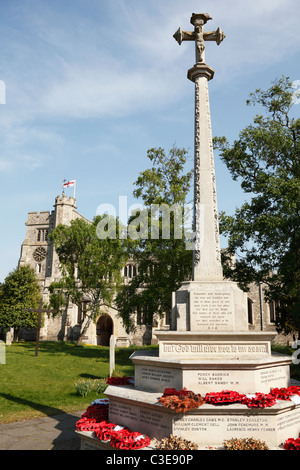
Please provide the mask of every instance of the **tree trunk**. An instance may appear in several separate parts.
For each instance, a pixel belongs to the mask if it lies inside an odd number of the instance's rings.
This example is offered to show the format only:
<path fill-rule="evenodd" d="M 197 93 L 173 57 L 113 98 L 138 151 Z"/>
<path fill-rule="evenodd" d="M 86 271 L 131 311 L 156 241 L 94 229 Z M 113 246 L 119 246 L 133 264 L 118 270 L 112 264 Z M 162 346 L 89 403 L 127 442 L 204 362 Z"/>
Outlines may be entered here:
<path fill-rule="evenodd" d="M 93 317 L 92 312 L 88 317 L 86 322 L 82 330 L 79 335 L 78 339 L 77 340 L 77 345 L 81 345 L 85 334 L 89 327 Z"/>
<path fill-rule="evenodd" d="M 19 328 L 14 328 L 13 331 L 13 342 L 18 342 L 19 340 Z"/>

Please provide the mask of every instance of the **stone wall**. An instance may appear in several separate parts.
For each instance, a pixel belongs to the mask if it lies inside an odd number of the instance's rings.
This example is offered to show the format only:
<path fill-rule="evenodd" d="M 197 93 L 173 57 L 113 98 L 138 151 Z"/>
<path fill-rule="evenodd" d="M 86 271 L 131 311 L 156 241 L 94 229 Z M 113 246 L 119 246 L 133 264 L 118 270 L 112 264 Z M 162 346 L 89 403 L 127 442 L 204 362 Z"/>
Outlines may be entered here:
<path fill-rule="evenodd" d="M 262 303 L 260 297 L 260 290 L 259 285 L 254 283 L 250 287 L 249 293 L 247 291 L 248 303 L 249 329 L 251 331 L 276 331 L 276 325 L 273 320 L 272 322 L 270 305 L 264 300 L 264 296 L 263 285 L 262 288 Z M 277 333 L 277 335 L 273 342 L 281 344 L 292 344 L 295 339 L 292 333 L 287 335 L 281 333 Z M 274 307 L 275 315 L 276 317 L 276 308 Z"/>

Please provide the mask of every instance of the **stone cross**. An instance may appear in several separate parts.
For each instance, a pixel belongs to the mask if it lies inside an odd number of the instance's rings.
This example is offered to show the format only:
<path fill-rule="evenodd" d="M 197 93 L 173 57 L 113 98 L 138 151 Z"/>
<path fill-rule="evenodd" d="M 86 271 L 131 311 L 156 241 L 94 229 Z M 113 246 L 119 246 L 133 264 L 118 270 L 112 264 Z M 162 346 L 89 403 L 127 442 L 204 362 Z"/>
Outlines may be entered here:
<path fill-rule="evenodd" d="M 217 204 L 212 136 L 208 88 L 208 81 L 214 77 L 214 70 L 206 64 L 204 59 L 205 41 L 214 41 L 219 45 L 226 36 L 219 27 L 215 32 L 203 32 L 203 27 L 211 18 L 208 13 L 192 14 L 191 22 L 194 26 L 194 32 L 182 31 L 180 27 L 174 35 L 174 37 L 180 45 L 184 41 L 194 41 L 196 50 L 196 63 L 188 72 L 188 78 L 195 83 L 195 137 L 194 160 L 194 238 L 193 281 L 218 281 L 223 279 L 220 248 Z"/>
<path fill-rule="evenodd" d="M 37 330 L 36 341 L 35 356 L 38 356 L 39 342 L 40 335 L 41 323 L 42 313 L 44 312 L 49 313 L 53 313 L 56 311 L 52 310 L 43 308 L 43 301 L 41 297 L 39 307 L 38 309 L 23 309 L 28 312 L 38 313 L 38 323 Z"/>
<path fill-rule="evenodd" d="M 219 45 L 223 40 L 226 36 L 220 28 L 213 32 L 207 32 L 203 31 L 203 27 L 207 21 L 212 19 L 209 14 L 206 13 L 196 14 L 194 12 L 191 18 L 191 22 L 194 26 L 194 32 L 184 31 L 180 28 L 177 31 L 173 36 L 180 45 L 184 41 L 195 41 L 196 47 L 196 63 L 204 62 L 205 41 L 215 41 Z"/>

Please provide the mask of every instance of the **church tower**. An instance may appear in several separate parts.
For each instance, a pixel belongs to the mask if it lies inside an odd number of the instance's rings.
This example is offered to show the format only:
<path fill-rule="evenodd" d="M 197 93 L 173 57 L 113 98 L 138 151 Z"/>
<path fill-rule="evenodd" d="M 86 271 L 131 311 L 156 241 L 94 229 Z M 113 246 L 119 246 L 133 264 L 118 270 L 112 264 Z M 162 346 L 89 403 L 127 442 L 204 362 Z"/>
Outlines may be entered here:
<path fill-rule="evenodd" d="M 48 235 L 60 224 L 69 225 L 71 221 L 81 216 L 76 210 L 76 200 L 72 197 L 68 198 L 64 193 L 62 196 L 57 196 L 55 200 L 54 209 L 51 213 L 49 211 L 33 212 L 29 212 L 26 224 L 27 227 L 25 240 L 22 244 L 19 265 L 30 265 L 35 271 L 40 282 L 44 286 L 47 278 L 59 278 L 60 274 L 57 256 L 51 242 L 49 242 Z"/>

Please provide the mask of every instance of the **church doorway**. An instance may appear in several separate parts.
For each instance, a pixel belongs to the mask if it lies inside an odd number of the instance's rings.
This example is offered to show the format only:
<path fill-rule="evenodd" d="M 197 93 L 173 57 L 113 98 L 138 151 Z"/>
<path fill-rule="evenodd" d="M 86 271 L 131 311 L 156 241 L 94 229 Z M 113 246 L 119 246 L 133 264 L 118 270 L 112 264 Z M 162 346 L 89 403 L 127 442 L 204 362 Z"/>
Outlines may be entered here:
<path fill-rule="evenodd" d="M 97 341 L 97 345 L 105 346 L 109 346 L 109 343 L 110 337 L 113 333 L 113 321 L 111 317 L 107 314 L 103 315 L 101 315 L 97 321 L 96 327 Z"/>

